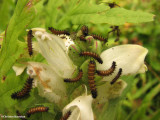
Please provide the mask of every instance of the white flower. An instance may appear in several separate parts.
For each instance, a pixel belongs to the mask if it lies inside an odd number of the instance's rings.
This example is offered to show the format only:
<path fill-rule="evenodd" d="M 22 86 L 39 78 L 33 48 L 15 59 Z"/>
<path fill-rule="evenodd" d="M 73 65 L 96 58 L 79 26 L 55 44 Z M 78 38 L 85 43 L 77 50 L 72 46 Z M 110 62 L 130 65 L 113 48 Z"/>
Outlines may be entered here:
<path fill-rule="evenodd" d="M 47 33 L 45 30 L 45 29 L 38 28 L 34 28 L 33 30 L 32 28 L 33 34 L 33 35 L 38 41 L 38 43 L 34 43 L 33 47 L 36 47 L 33 49 L 39 52 L 40 52 L 47 61 L 49 65 L 41 63 L 35 62 L 29 62 L 27 63 L 23 66 L 13 66 L 14 71 L 15 69 L 16 75 L 20 75 L 24 70 L 27 65 L 27 74 L 32 77 L 34 78 L 34 86 L 37 87 L 38 87 L 39 93 L 39 95 L 46 98 L 51 102 L 53 102 L 61 104 L 63 103 L 65 98 L 67 98 L 66 91 L 66 85 L 63 80 L 65 78 L 66 78 L 70 77 L 73 73 L 75 71 L 76 67 L 72 62 L 66 52 L 66 48 L 63 40 L 59 37 L 52 34 Z"/>
<path fill-rule="evenodd" d="M 66 48 L 71 44 L 69 43 L 74 44 L 73 42 L 68 42 L 64 41 L 59 37 L 52 34 L 46 32 L 45 29 L 36 28 L 32 29 L 34 37 L 38 40 L 38 50 L 44 57 L 47 61 L 49 65 L 40 64 L 37 63 L 38 68 L 41 68 L 42 70 L 40 73 L 40 75 L 36 72 L 34 68 L 36 63 L 30 62 L 28 63 L 28 74 L 36 77 L 41 76 L 37 79 L 40 79 L 45 82 L 50 78 L 51 82 L 46 84 L 52 84 L 50 89 L 46 88 L 41 82 L 40 85 L 42 87 L 38 87 L 39 91 L 43 91 L 39 94 L 45 97 L 50 100 L 55 99 L 52 101 L 57 101 L 61 99 L 64 94 L 64 97 L 66 93 L 65 90 L 65 85 L 63 82 L 63 78 L 70 78 L 75 70 L 76 68 L 67 54 L 67 50 Z M 101 64 L 97 63 L 97 70 L 106 70 L 110 68 L 112 64 L 113 61 L 116 62 L 116 68 L 113 74 L 109 76 L 103 78 L 101 81 L 109 81 L 105 84 L 97 87 L 99 99 L 103 100 L 110 99 L 120 96 L 120 95 L 125 87 L 126 87 L 126 83 L 120 80 L 120 82 L 118 81 L 112 85 L 108 84 L 117 74 L 120 68 L 122 68 L 122 75 L 128 75 L 140 73 L 144 73 L 147 69 L 146 65 L 144 64 L 144 60 L 146 55 L 148 51 L 147 49 L 141 46 L 137 45 L 118 45 L 120 46 L 113 47 L 106 50 L 102 52 L 100 56 L 103 60 L 103 64 Z M 114 89 L 117 84 L 119 86 L 117 90 L 111 90 L 114 91 L 119 91 L 115 94 L 106 93 L 111 91 L 108 89 Z M 58 87 L 61 82 L 61 87 Z M 63 94 L 57 95 L 60 93 L 65 93 Z M 113 95 L 112 97 L 107 95 Z M 53 96 L 57 96 L 58 97 L 51 97 Z M 30 72 L 30 68 L 32 72 Z M 61 88 L 64 87 L 64 89 Z"/>
<path fill-rule="evenodd" d="M 66 106 L 64 107 L 63 111 L 63 115 L 65 115 L 69 110 L 71 113 L 71 114 L 69 118 L 66 120 L 94 120 L 94 118 L 92 108 L 92 101 L 93 99 L 91 95 L 87 95 L 87 89 L 86 92 L 84 95 L 80 96 L 75 99 L 70 103 Z"/>
<path fill-rule="evenodd" d="M 48 63 L 57 74 L 65 78 L 70 77 L 74 71 L 76 67 L 72 62 L 69 57 L 66 53 L 66 48 L 64 42 L 61 38 L 57 36 L 46 32 L 45 29 L 34 28 L 33 30 L 32 28 L 33 34 L 33 36 L 38 40 L 38 44 L 40 49 L 40 53 L 44 56 Z"/>
<path fill-rule="evenodd" d="M 110 68 L 112 64 L 113 61 L 116 62 L 116 66 L 117 64 L 115 71 L 111 75 L 104 77 L 103 77 L 102 81 L 106 81 L 106 84 L 102 85 L 97 87 L 98 93 L 98 95 L 97 100 L 102 103 L 102 102 L 106 102 L 108 99 L 112 99 L 120 96 L 123 91 L 127 85 L 128 84 L 124 82 L 126 81 L 119 80 L 112 85 L 110 83 L 117 74 L 120 68 L 122 68 L 122 72 L 121 76 L 126 75 L 131 75 L 139 73 L 144 73 L 147 69 L 146 65 L 144 64 L 144 60 L 146 55 L 148 52 L 149 51 L 145 48 L 141 46 L 137 45 L 118 45 L 120 46 L 113 47 L 104 51 L 100 56 L 102 58 L 103 62 L 103 64 L 98 64 L 97 62 L 97 69 L 100 70 L 106 70 Z"/>

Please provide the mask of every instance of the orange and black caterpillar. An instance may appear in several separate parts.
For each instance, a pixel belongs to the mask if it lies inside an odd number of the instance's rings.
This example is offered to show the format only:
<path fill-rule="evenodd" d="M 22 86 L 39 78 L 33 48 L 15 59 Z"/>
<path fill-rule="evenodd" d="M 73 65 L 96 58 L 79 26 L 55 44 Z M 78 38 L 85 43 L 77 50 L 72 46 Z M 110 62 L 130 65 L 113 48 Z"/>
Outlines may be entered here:
<path fill-rule="evenodd" d="M 81 70 L 79 70 L 79 75 L 78 73 L 77 77 L 73 78 L 70 78 L 64 79 L 64 82 L 75 82 L 79 81 L 82 77 L 83 75 L 83 71 Z"/>
<path fill-rule="evenodd" d="M 101 76 L 107 76 L 111 75 L 114 71 L 116 67 L 116 62 L 113 61 L 112 66 L 107 70 L 102 71 L 98 70 L 96 70 L 96 73 Z"/>
<path fill-rule="evenodd" d="M 60 35 L 62 34 L 69 35 L 71 34 L 67 31 L 63 30 L 57 30 L 52 27 L 49 27 L 48 30 L 50 30 L 53 34 Z"/>
<path fill-rule="evenodd" d="M 11 95 L 11 98 L 16 99 L 20 99 L 25 97 L 29 95 L 29 93 L 32 88 L 33 78 L 31 78 L 29 77 L 26 82 L 24 86 L 21 91 L 14 93 Z"/>
<path fill-rule="evenodd" d="M 107 42 L 107 39 L 102 37 L 103 36 L 92 34 L 91 36 L 95 39 L 102 41 Z"/>
<path fill-rule="evenodd" d="M 38 112 L 48 112 L 49 108 L 50 107 L 37 106 L 39 107 L 30 108 L 27 112 L 27 117 L 30 117 L 30 115 Z"/>
<path fill-rule="evenodd" d="M 17 116 L 22 116 L 20 112 L 17 110 L 16 111 Z M 22 118 L 18 117 L 22 120 L 28 120 L 26 118 Z"/>
<path fill-rule="evenodd" d="M 66 120 L 70 117 L 71 113 L 71 111 L 69 111 L 59 120 Z"/>
<path fill-rule="evenodd" d="M 86 52 L 82 52 L 78 55 L 83 56 L 88 56 L 92 57 L 98 61 L 98 62 L 102 64 L 103 62 L 100 56 L 97 54 L 93 52 L 85 51 Z"/>
<path fill-rule="evenodd" d="M 94 60 L 90 60 L 88 67 L 88 77 L 89 85 L 92 95 L 93 98 L 96 98 L 97 96 L 97 92 L 95 82 L 94 80 L 95 76 L 94 78 L 96 67 L 96 65 Z"/>
<path fill-rule="evenodd" d="M 113 84 L 118 80 L 122 73 L 122 68 L 120 68 L 118 73 L 115 77 L 111 82 L 110 84 Z"/>
<path fill-rule="evenodd" d="M 82 34 L 85 36 L 89 35 L 88 34 L 88 27 L 84 25 L 81 27 Z"/>
<path fill-rule="evenodd" d="M 30 56 L 33 54 L 32 41 L 33 35 L 32 34 L 32 30 L 29 30 L 27 36 L 28 51 Z"/>

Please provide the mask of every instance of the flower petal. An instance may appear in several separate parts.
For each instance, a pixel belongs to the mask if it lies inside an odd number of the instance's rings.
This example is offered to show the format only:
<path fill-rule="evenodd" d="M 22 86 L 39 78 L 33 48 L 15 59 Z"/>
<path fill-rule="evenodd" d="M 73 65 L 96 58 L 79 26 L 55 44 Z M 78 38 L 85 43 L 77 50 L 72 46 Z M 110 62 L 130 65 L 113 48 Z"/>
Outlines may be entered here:
<path fill-rule="evenodd" d="M 26 67 L 26 65 L 20 65 L 22 66 L 15 65 L 11 68 L 15 71 L 16 75 L 16 76 L 21 75 L 24 70 Z"/>
<path fill-rule="evenodd" d="M 122 93 L 125 88 L 126 88 L 127 84 L 126 82 L 122 80 L 120 80 L 116 81 L 112 86 L 109 82 L 107 82 L 103 85 L 97 87 L 98 93 L 98 98 L 97 96 L 96 101 L 98 101 L 98 103 L 104 103 L 110 99 L 113 99 L 119 97 Z"/>
<path fill-rule="evenodd" d="M 38 41 L 39 46 L 41 50 L 42 55 L 45 57 L 48 62 L 53 68 L 57 73 L 58 74 L 61 76 L 65 77 L 66 78 L 71 76 L 75 69 L 75 65 L 72 62 L 69 57 L 66 53 L 66 50 L 63 40 L 59 37 L 52 34 L 50 34 L 44 31 L 36 31 L 34 28 L 33 30 L 33 34 L 36 38 Z"/>
<path fill-rule="evenodd" d="M 91 95 L 82 95 L 84 96 L 80 96 L 75 99 L 70 103 L 63 109 L 63 114 L 64 114 L 69 111 L 71 111 L 72 112 L 70 118 L 69 116 L 69 120 L 94 120 L 94 118 L 92 108 L 92 101 L 93 99 Z"/>
<path fill-rule="evenodd" d="M 103 61 L 103 64 L 98 64 L 97 67 L 98 70 L 106 70 L 110 68 L 112 64 L 113 61 L 115 61 L 117 66 L 116 65 L 116 69 L 114 73 L 108 77 L 105 77 L 104 79 L 105 81 L 109 81 L 113 79 L 116 75 L 118 72 L 119 68 L 122 68 L 122 75 L 127 75 L 139 73 L 144 73 L 146 71 L 146 67 L 144 63 L 144 61 L 145 57 L 148 52 L 149 51 L 145 48 L 141 46 L 137 45 L 121 45 L 119 46 L 113 47 L 109 49 L 102 52 L 101 57 Z"/>
<path fill-rule="evenodd" d="M 60 103 L 61 101 L 60 100 L 64 99 L 64 98 L 66 95 L 66 87 L 64 81 L 63 83 L 63 78 L 62 78 L 56 73 L 54 71 L 51 67 L 45 64 L 34 62 L 29 62 L 28 65 L 27 72 L 30 76 L 35 78 L 36 81 L 34 82 L 37 82 L 37 86 L 39 90 L 39 95 L 42 95 L 40 96 L 45 97 L 52 102 L 53 102 L 53 101 L 57 103 L 58 102 Z"/>

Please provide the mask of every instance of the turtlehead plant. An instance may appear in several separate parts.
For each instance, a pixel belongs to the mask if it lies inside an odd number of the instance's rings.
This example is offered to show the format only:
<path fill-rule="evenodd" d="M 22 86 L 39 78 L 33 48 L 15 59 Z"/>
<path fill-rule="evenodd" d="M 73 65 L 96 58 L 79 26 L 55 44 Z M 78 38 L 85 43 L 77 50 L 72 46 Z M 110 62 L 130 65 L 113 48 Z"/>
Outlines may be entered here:
<path fill-rule="evenodd" d="M 81 96 L 77 98 L 71 103 L 66 106 L 63 111 L 64 115 L 71 114 L 71 119 L 84 119 L 83 114 L 87 114 L 88 117 L 87 103 L 91 107 L 91 101 L 93 100 L 99 103 L 105 103 L 113 99 L 120 97 L 123 91 L 126 87 L 127 83 L 119 78 L 124 75 L 126 76 L 130 75 L 134 75 L 139 73 L 143 73 L 148 70 L 144 62 L 145 57 L 147 54 L 148 50 L 142 46 L 129 44 L 125 45 L 120 45 L 113 47 L 107 49 L 106 46 L 91 36 L 85 36 L 85 42 L 80 40 L 73 40 L 70 38 L 65 37 L 65 39 L 62 39 L 62 36 L 58 36 L 48 32 L 42 28 L 32 28 L 33 35 L 37 41 L 33 43 L 33 51 L 40 53 L 44 57 L 48 64 L 31 61 L 23 64 L 25 65 L 20 67 L 16 66 L 12 67 L 16 71 L 16 75 L 20 75 L 27 66 L 27 74 L 34 78 L 34 86 L 38 88 L 38 92 L 40 96 L 45 98 L 52 102 L 56 103 L 61 109 L 69 100 L 70 96 L 77 87 L 83 84 L 87 86 L 89 96 Z M 86 57 L 81 56 L 82 51 L 88 51 Z M 68 110 L 74 106 L 79 107 L 72 111 Z M 102 59 L 103 63 L 99 63 L 98 59 Z M 79 105 L 77 105 L 78 101 L 81 101 Z M 92 66 L 91 61 L 95 62 Z M 88 110 L 92 113 L 89 114 L 93 114 L 92 110 Z M 93 119 L 93 117 L 87 119 L 89 120 Z M 86 109 L 86 113 L 85 111 L 80 109 Z M 86 47 L 88 43 L 88 47 L 84 48 L 85 45 Z M 86 103 L 82 104 L 84 100 Z M 77 64 L 73 63 L 77 62 Z M 91 66 L 91 68 L 88 67 Z"/>

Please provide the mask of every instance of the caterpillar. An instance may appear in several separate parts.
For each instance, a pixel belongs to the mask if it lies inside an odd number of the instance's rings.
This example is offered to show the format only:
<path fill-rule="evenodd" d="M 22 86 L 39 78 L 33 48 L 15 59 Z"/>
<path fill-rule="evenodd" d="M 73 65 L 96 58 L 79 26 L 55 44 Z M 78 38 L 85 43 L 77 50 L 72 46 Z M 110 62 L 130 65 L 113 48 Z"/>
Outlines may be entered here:
<path fill-rule="evenodd" d="M 86 42 L 85 36 L 83 35 L 82 35 L 79 37 L 81 41 L 85 41 Z"/>
<path fill-rule="evenodd" d="M 33 54 L 32 41 L 33 35 L 32 34 L 32 30 L 29 30 L 27 36 L 28 51 L 30 56 Z"/>
<path fill-rule="evenodd" d="M 88 34 L 88 27 L 84 25 L 81 27 L 82 34 L 85 36 L 89 35 Z"/>
<path fill-rule="evenodd" d="M 79 70 L 79 75 L 78 73 L 77 77 L 73 78 L 70 78 L 64 79 L 64 82 L 75 82 L 79 81 L 82 77 L 83 75 L 83 71 L 81 70 Z"/>
<path fill-rule="evenodd" d="M 50 107 L 37 106 L 39 107 L 30 108 L 27 112 L 27 117 L 30 117 L 32 113 L 33 114 L 39 112 L 48 112 L 49 108 Z"/>
<path fill-rule="evenodd" d="M 19 99 L 23 98 L 28 95 L 29 95 L 29 93 L 32 88 L 33 78 L 31 78 L 29 77 L 26 82 L 23 88 L 21 88 L 23 89 L 19 91 L 12 94 L 11 97 L 13 99 Z"/>
<path fill-rule="evenodd" d="M 17 110 L 16 111 L 17 116 L 22 116 L 20 112 Z M 18 117 L 22 120 L 27 120 L 27 119 L 20 117 Z"/>
<path fill-rule="evenodd" d="M 116 37 L 115 42 L 119 40 L 120 35 L 120 31 L 119 26 L 111 26 L 112 30 L 108 32 L 106 40 L 107 39 L 108 40 L 110 33 L 113 33 L 111 32 L 115 33 L 116 31 L 117 39 Z"/>
<path fill-rule="evenodd" d="M 63 30 L 57 30 L 52 27 L 49 27 L 48 30 L 50 30 L 53 34 L 60 35 L 62 34 L 69 35 L 71 34 L 67 31 Z"/>
<path fill-rule="evenodd" d="M 71 113 L 71 111 L 69 111 L 59 120 L 66 120 L 70 117 Z"/>
<path fill-rule="evenodd" d="M 114 84 L 118 79 L 121 75 L 122 73 L 122 68 L 120 68 L 118 73 L 115 77 L 111 82 L 110 84 Z"/>
<path fill-rule="evenodd" d="M 96 65 L 94 60 L 90 60 L 88 67 L 88 75 L 89 85 L 92 95 L 93 98 L 96 98 L 97 96 L 97 92 L 95 82 L 94 80 L 95 76 L 94 78 L 95 73 Z"/>
<path fill-rule="evenodd" d="M 84 51 L 86 52 L 82 52 L 78 55 L 83 56 L 88 56 L 92 57 L 98 61 L 98 62 L 102 64 L 103 62 L 100 56 L 97 54 L 93 52 L 92 52 Z"/>
<path fill-rule="evenodd" d="M 98 70 L 96 70 L 96 73 L 101 76 L 106 76 L 111 75 L 114 71 L 116 67 L 116 62 L 113 61 L 112 66 L 107 70 L 102 71 Z"/>
<path fill-rule="evenodd" d="M 112 3 L 108 3 L 108 4 L 110 8 L 114 8 L 116 6 L 121 7 L 114 2 Z"/>
<path fill-rule="evenodd" d="M 91 36 L 95 39 L 102 41 L 107 42 L 107 39 L 102 37 L 103 36 L 92 34 Z"/>

